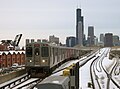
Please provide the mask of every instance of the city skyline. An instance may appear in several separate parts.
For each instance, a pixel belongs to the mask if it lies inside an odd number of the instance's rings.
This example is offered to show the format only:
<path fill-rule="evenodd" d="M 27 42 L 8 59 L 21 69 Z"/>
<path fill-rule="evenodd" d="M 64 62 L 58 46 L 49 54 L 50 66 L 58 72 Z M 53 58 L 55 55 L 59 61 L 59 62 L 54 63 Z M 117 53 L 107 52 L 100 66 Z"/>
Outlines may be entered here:
<path fill-rule="evenodd" d="M 37 39 L 49 39 L 47 38 L 51 35 L 54 35 L 60 38 L 60 41 L 65 43 L 65 40 L 67 36 L 75 36 L 76 26 L 76 14 L 77 4 L 80 4 L 76 1 L 78 0 L 70 1 L 72 0 L 68 1 L 62 0 L 61 1 L 57 0 L 46 0 L 42 1 L 36 0 L 18 0 L 1 0 L 0 3 L 0 13 L 1 11 L 0 18 L 0 30 L 1 28 L 0 40 L 5 39 L 14 39 L 15 35 L 19 33 L 22 33 L 23 35 L 22 40 L 20 43 L 22 46 L 25 41 L 24 39 L 32 38 Z M 110 0 L 112 1 L 105 0 L 107 1 L 99 0 L 101 1 L 95 0 L 89 1 L 81 0 L 81 4 L 80 7 L 82 10 L 82 16 L 84 16 L 84 20 L 85 20 L 84 24 L 85 26 L 84 31 L 87 36 L 88 25 L 89 26 L 90 25 L 94 26 L 95 35 L 99 38 L 99 34 L 102 33 L 111 33 L 111 32 L 116 35 L 120 35 L 119 31 L 120 27 L 119 22 L 120 24 L 119 15 L 120 17 L 120 12 L 118 9 L 120 8 L 119 3 L 120 5 L 120 1 L 118 0 Z"/>

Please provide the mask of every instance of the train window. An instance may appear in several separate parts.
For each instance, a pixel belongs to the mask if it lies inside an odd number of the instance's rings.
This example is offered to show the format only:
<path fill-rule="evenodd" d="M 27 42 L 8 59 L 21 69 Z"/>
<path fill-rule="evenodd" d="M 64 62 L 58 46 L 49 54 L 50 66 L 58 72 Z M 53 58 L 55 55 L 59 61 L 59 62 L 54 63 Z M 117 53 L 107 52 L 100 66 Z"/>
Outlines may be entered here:
<path fill-rule="evenodd" d="M 48 57 L 49 56 L 49 52 L 48 47 L 42 47 L 41 50 L 41 56 L 44 57 Z"/>
<path fill-rule="evenodd" d="M 59 49 L 55 48 L 55 56 L 59 55 L 58 54 L 58 50 Z"/>
<path fill-rule="evenodd" d="M 35 50 L 35 54 L 37 57 L 40 53 L 39 48 L 36 48 Z"/>
<path fill-rule="evenodd" d="M 32 57 L 32 47 L 26 47 L 26 57 Z"/>
<path fill-rule="evenodd" d="M 59 61 L 59 52 L 58 47 L 56 50 L 57 62 Z"/>
<path fill-rule="evenodd" d="M 52 48 L 53 58 L 53 65 L 55 62 L 55 55 L 54 48 Z"/>

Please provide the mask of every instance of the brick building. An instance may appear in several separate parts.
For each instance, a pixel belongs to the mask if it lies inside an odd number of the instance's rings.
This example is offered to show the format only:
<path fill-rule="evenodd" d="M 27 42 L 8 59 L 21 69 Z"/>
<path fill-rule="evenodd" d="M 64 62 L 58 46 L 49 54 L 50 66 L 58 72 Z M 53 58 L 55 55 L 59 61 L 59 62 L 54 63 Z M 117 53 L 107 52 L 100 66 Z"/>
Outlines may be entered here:
<path fill-rule="evenodd" d="M 0 51 L 0 68 L 11 67 L 14 63 L 18 63 L 20 65 L 24 65 L 25 63 L 25 51 Z"/>
<path fill-rule="evenodd" d="M 0 44 L 0 51 L 8 50 L 8 46 L 6 45 Z"/>

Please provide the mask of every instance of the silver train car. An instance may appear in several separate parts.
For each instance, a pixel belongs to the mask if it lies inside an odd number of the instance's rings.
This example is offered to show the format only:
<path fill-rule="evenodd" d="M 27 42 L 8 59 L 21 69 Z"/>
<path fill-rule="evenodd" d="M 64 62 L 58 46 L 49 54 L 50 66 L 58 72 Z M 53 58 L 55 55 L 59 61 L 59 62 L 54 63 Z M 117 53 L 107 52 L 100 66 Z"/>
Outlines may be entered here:
<path fill-rule="evenodd" d="M 30 43 L 26 44 L 26 68 L 29 75 L 30 73 L 31 77 L 42 77 L 40 78 L 50 75 L 52 72 L 54 70 L 59 66 L 65 62 L 70 60 L 78 58 L 80 55 L 80 50 L 79 50 L 75 48 L 65 47 L 61 46 L 57 46 L 46 43 L 34 42 L 35 43 Z"/>

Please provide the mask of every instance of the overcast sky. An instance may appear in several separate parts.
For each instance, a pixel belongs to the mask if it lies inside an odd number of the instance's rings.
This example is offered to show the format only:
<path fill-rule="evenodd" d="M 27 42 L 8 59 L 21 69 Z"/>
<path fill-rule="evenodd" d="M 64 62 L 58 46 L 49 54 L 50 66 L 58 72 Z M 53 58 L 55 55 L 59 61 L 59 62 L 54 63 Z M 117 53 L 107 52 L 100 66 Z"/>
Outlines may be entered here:
<path fill-rule="evenodd" d="M 43 39 L 48 39 L 49 35 L 54 35 L 58 37 L 59 37 L 61 42 L 65 42 L 65 38 L 68 36 L 75 36 L 76 18 L 75 19 L 76 13 L 76 9 L 78 5 L 81 9 L 82 7 L 82 14 L 84 17 L 85 33 L 87 36 L 87 29 L 89 25 L 93 25 L 95 28 L 95 33 L 98 37 L 100 33 L 110 32 L 114 32 L 113 33 L 120 36 L 120 31 L 119 33 L 120 27 L 120 0 L 81 0 L 81 4 L 79 0 L 0 0 L 0 40 L 5 39 L 14 39 L 15 35 L 19 33 L 21 33 L 23 34 L 22 41 L 20 42 L 23 46 L 24 39 L 28 38 Z"/>

